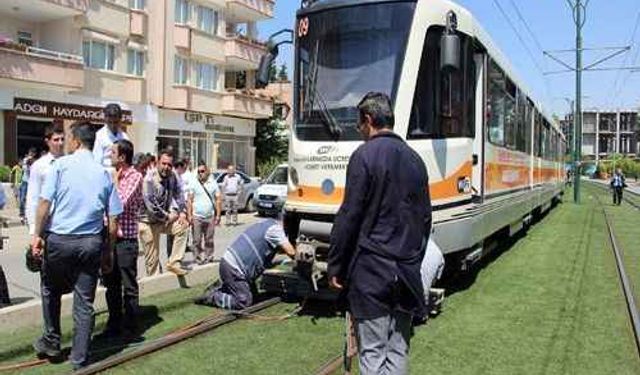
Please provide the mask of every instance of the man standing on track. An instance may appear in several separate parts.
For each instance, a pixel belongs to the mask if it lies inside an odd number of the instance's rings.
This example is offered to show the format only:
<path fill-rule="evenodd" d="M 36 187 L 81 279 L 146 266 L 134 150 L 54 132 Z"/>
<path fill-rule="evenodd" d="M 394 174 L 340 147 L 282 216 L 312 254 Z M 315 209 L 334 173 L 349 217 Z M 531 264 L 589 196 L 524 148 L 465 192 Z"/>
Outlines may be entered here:
<path fill-rule="evenodd" d="M 626 181 L 625 177 L 620 168 L 617 168 L 615 171 L 610 183 L 611 187 L 613 191 L 613 205 L 621 205 L 621 200 L 622 202 L 624 188 L 627 187 Z"/>
<path fill-rule="evenodd" d="M 329 286 L 345 294 L 353 318 L 358 344 L 360 374 L 407 374 L 412 315 L 425 315 L 425 301 L 421 277 L 421 266 L 431 227 L 431 210 L 426 167 L 420 156 L 393 132 L 394 116 L 389 98 L 382 93 L 368 93 L 358 105 L 359 117 L 358 128 L 366 141 L 352 155 L 348 164 L 344 199 L 333 225 L 328 263 Z"/>
<path fill-rule="evenodd" d="M 32 165 L 28 183 L 26 203 L 26 214 L 30 235 L 33 235 L 35 231 L 35 224 L 36 210 L 39 200 L 40 195 L 45 179 L 51 168 L 52 163 L 58 158 L 63 155 L 64 147 L 64 130 L 62 126 L 58 125 L 50 125 L 46 127 L 44 141 L 48 149 L 48 153 L 37 160 Z"/>
<path fill-rule="evenodd" d="M 90 342 L 95 320 L 93 307 L 99 271 L 102 265 L 102 273 L 109 273 L 112 266 L 111 249 L 104 245 L 103 234 L 105 215 L 109 215 L 108 233 L 111 238 L 116 238 L 116 218 L 123 210 L 115 187 L 108 172 L 95 161 L 91 152 L 95 139 L 95 135 L 89 123 L 79 122 L 72 127 L 71 147 L 74 153 L 59 159 L 53 164 L 44 184 L 37 209 L 34 234 L 32 240 L 32 252 L 35 257 L 43 257 L 42 282 L 44 333 L 34 344 L 34 348 L 40 357 L 59 357 L 61 336 L 60 321 L 61 295 L 70 291 L 74 292 L 73 308 L 74 328 L 70 361 L 75 370 L 87 365 Z M 46 250 L 43 245 L 46 231 Z M 56 209 L 50 214 L 52 205 Z"/>

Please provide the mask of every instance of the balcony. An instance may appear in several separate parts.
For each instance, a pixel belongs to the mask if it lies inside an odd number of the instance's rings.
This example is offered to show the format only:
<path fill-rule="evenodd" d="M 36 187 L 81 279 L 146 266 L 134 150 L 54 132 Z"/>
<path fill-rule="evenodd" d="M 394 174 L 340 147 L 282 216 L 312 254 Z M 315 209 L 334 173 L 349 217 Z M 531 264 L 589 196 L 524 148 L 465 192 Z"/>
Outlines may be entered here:
<path fill-rule="evenodd" d="M 273 112 L 273 100 L 243 93 L 235 91 L 236 92 L 230 92 L 225 94 L 223 100 L 223 114 L 227 115 L 253 119 L 263 119 L 271 117 Z"/>
<path fill-rule="evenodd" d="M 137 10 L 131 10 L 130 21 L 130 34 L 142 37 L 146 35 L 147 25 L 147 15 L 145 11 Z"/>
<path fill-rule="evenodd" d="M 85 75 L 83 61 L 81 56 L 20 45 L 12 42 L 2 41 L 0 45 L 0 78 L 8 79 L 11 85 L 27 88 L 45 88 L 66 91 L 75 91 L 83 88 Z"/>
<path fill-rule="evenodd" d="M 79 15 L 87 11 L 90 0 L 0 0 L 0 13 L 11 18 L 27 20 L 31 22 L 44 22 Z"/>
<path fill-rule="evenodd" d="M 227 71 L 234 71 L 257 70 L 258 68 L 261 57 L 266 53 L 266 47 L 262 44 L 250 40 L 242 36 L 231 36 L 226 43 L 226 55 Z"/>
<path fill-rule="evenodd" d="M 95 97 L 106 98 L 123 101 L 138 103 L 146 101 L 146 90 L 145 79 L 142 77 L 138 77 L 112 72 L 91 69 L 87 69 L 85 77 L 85 86 L 82 94 Z"/>
<path fill-rule="evenodd" d="M 188 51 L 191 55 L 221 62 L 225 62 L 225 40 L 218 36 L 209 34 L 185 25 L 174 25 L 174 44 L 176 48 L 182 49 Z"/>
<path fill-rule="evenodd" d="M 185 85 L 173 85 L 167 92 L 166 105 L 172 108 L 209 113 L 221 113 L 223 94 L 219 92 L 208 91 Z"/>
<path fill-rule="evenodd" d="M 227 9 L 226 16 L 227 21 L 233 23 L 256 22 L 272 18 L 274 10 L 275 2 L 274 0 L 226 0 Z"/>
<path fill-rule="evenodd" d="M 131 22 L 130 9 L 118 3 L 113 3 L 102 0 L 96 0 L 91 2 L 84 18 L 83 27 L 113 35 L 124 36 L 128 36 L 131 29 Z"/>

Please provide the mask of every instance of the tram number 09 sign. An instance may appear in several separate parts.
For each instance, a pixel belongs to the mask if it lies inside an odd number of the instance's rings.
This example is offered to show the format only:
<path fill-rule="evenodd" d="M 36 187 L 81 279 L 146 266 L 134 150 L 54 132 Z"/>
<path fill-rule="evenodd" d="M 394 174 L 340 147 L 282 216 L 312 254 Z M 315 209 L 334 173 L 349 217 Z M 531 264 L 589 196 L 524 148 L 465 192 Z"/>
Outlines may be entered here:
<path fill-rule="evenodd" d="M 309 21 L 308 17 L 303 17 L 305 18 L 300 19 L 298 26 L 298 37 L 304 37 L 308 35 L 309 29 Z"/>

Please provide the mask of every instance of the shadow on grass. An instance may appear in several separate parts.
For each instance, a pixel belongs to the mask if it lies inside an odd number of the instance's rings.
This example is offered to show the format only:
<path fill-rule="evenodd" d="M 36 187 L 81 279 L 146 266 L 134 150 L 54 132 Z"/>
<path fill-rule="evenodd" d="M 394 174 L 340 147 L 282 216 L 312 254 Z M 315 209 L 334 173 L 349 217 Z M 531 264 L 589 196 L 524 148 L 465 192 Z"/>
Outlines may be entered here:
<path fill-rule="evenodd" d="M 442 279 L 437 282 L 435 286 L 446 290 L 447 297 L 466 290 L 472 286 L 477 278 L 481 271 L 488 267 L 505 253 L 509 251 L 516 243 L 527 235 L 529 228 L 542 224 L 549 213 L 558 205 L 563 201 L 559 201 L 552 204 L 551 208 L 543 214 L 534 214 L 530 224 L 511 237 L 507 234 L 497 235 L 491 238 L 497 242 L 497 246 L 491 251 L 485 255 L 467 271 L 458 270 L 460 258 L 446 259 L 447 264 L 454 264 L 457 268 L 453 270 L 446 269 Z"/>
<path fill-rule="evenodd" d="M 159 324 L 164 321 L 159 314 L 159 309 L 155 306 L 140 306 L 140 312 L 137 329 L 132 335 L 119 337 L 111 337 L 107 338 L 99 335 L 94 335 L 91 344 L 91 362 L 97 362 L 119 353 L 128 347 L 137 345 L 145 342 L 144 333 L 155 325 Z"/>

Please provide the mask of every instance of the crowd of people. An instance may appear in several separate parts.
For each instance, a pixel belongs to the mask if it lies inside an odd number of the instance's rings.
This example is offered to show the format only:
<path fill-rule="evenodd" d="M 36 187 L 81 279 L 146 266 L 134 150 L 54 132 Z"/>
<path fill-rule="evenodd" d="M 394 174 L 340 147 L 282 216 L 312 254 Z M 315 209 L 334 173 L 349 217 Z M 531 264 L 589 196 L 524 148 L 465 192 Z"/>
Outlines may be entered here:
<path fill-rule="evenodd" d="M 60 300 L 62 294 L 73 292 L 73 339 L 70 360 L 75 369 L 88 365 L 90 341 L 94 327 L 94 299 L 100 277 L 105 285 L 109 316 L 103 337 L 137 334 L 139 311 L 137 260 L 139 249 L 143 250 L 146 275 L 155 275 L 163 271 L 160 262 L 160 234 L 167 234 L 169 257 L 164 269 L 180 277 L 188 272 L 183 263 L 186 248 L 191 245 L 198 265 L 213 262 L 215 227 L 220 224 L 223 205 L 226 212 L 226 224 L 237 224 L 238 197 L 243 189 L 242 180 L 231 165 L 219 187 L 208 165 L 201 161 L 192 172 L 189 159 L 176 160 L 171 149 L 160 150 L 158 156 L 136 153 L 121 125 L 122 112 L 119 106 L 110 103 L 105 109 L 105 126 L 95 133 L 90 122 L 76 122 L 71 128 L 71 154 L 63 155 L 64 131 L 52 125 L 44 135 L 48 154 L 24 164 L 18 191 L 26 184 L 24 215 L 32 235 L 31 256 L 42 260 L 41 283 L 44 331 L 33 346 L 40 357 L 61 357 Z M 328 263 L 329 284 L 346 302 L 357 340 L 361 374 L 407 374 L 409 345 L 413 317 L 426 315 L 425 292 L 442 271 L 443 259 L 439 249 L 429 239 L 431 231 L 431 209 L 426 168 L 421 158 L 393 131 L 394 119 L 390 100 L 385 94 L 369 93 L 358 106 L 359 116 L 358 128 L 366 142 L 352 154 L 347 170 L 345 197 L 333 225 Z M 241 309 L 252 305 L 255 296 L 254 281 L 271 265 L 278 252 L 296 259 L 296 246 L 287 240 L 281 216 L 248 226 L 225 251 L 220 261 L 220 279 L 195 302 L 230 309 Z"/>
<path fill-rule="evenodd" d="M 197 265 L 213 262 L 215 227 L 220 224 L 224 196 L 230 196 L 228 215 L 236 214 L 232 222 L 237 223 L 237 200 L 232 198 L 243 188 L 231 166 L 220 187 L 205 162 L 200 162 L 193 174 L 188 159 L 176 160 L 172 148 L 160 150 L 157 157 L 151 154 L 137 153 L 122 126 L 122 109 L 116 104 L 108 104 L 104 110 L 105 125 L 95 133 L 93 124 L 79 120 L 71 126 L 69 145 L 71 152 L 64 156 L 65 132 L 60 125 L 48 125 L 44 135 L 46 153 L 36 158 L 37 151 L 33 148 L 12 170 L 12 185 L 20 206 L 20 218 L 27 224 L 32 237 L 29 258 L 39 262 L 44 327 L 42 336 L 33 343 L 38 356 L 56 358 L 62 356 L 60 323 L 61 295 L 73 292 L 74 331 L 70 360 L 75 370 L 89 364 L 89 348 L 94 326 L 94 301 L 96 289 L 100 279 L 105 286 L 109 316 L 106 328 L 100 335 L 106 337 L 137 335 L 140 311 L 137 261 L 140 248 L 144 254 L 146 275 L 155 275 L 163 271 L 160 262 L 160 233 L 168 234 L 170 255 L 163 269 L 181 277 L 190 271 L 182 264 L 187 247 L 191 245 Z"/>

